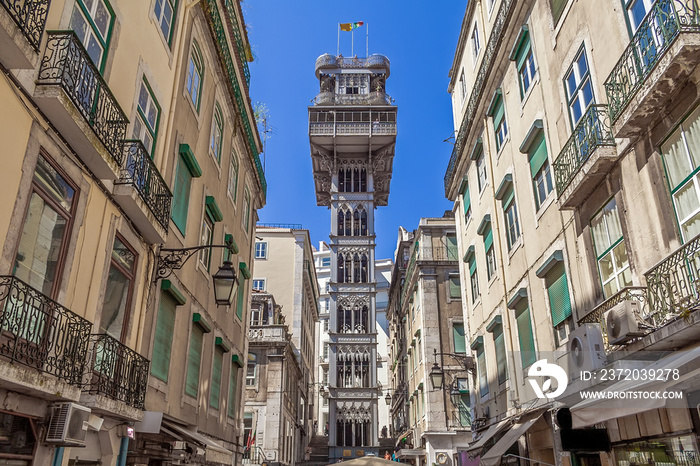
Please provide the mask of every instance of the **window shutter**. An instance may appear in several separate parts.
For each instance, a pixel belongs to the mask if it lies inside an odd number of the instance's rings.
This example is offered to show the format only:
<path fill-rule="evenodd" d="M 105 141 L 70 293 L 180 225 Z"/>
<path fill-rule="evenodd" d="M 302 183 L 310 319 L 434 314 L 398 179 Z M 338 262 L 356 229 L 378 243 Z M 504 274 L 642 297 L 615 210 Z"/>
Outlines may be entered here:
<path fill-rule="evenodd" d="M 479 378 L 480 394 L 483 397 L 489 393 L 488 380 L 484 348 L 482 344 L 477 350 L 477 366 Z"/>
<path fill-rule="evenodd" d="M 452 235 L 446 235 L 447 246 L 447 250 L 448 260 L 458 260 L 458 251 L 457 240 L 456 236 Z"/>
<path fill-rule="evenodd" d="M 571 305 L 569 296 L 567 279 L 563 263 L 560 262 L 552 268 L 546 276 L 546 281 L 552 316 L 554 326 L 558 325 L 571 315 Z"/>
<path fill-rule="evenodd" d="M 236 406 L 237 383 L 237 378 L 238 366 L 233 364 L 232 363 L 230 371 L 229 391 L 228 402 L 228 416 L 235 419 L 236 411 Z"/>
<path fill-rule="evenodd" d="M 176 177 L 173 196 L 172 218 L 174 223 L 180 232 L 184 235 L 185 233 L 188 211 L 191 181 L 192 177 L 181 156 L 176 167 Z"/>
<path fill-rule="evenodd" d="M 462 200 L 464 212 L 465 216 L 470 207 L 470 201 L 469 188 L 468 184 L 467 184 L 462 194 Z"/>
<path fill-rule="evenodd" d="M 157 319 L 154 346 L 151 365 L 151 374 L 164 382 L 168 381 L 169 368 L 176 311 L 177 304 L 174 299 L 169 293 L 163 292 L 161 295 L 160 305 Z"/>
<path fill-rule="evenodd" d="M 241 321 L 243 318 L 244 296 L 245 294 L 245 287 L 248 281 L 244 279 L 238 278 L 239 284 L 237 291 L 237 305 L 236 314 Z"/>
<path fill-rule="evenodd" d="M 512 186 L 513 185 L 510 186 L 506 192 L 502 199 L 502 204 L 503 210 L 505 210 L 510 206 L 511 202 L 514 198 L 514 190 Z"/>
<path fill-rule="evenodd" d="M 474 256 L 472 256 L 469 261 L 469 266 L 470 276 L 474 274 L 476 270 L 476 261 Z"/>
<path fill-rule="evenodd" d="M 487 251 L 492 247 L 493 243 L 493 239 L 492 230 L 490 226 L 489 226 L 487 231 L 485 235 L 484 236 L 484 243 L 485 251 Z"/>
<path fill-rule="evenodd" d="M 466 345 L 464 329 L 464 325 L 461 323 L 453 323 L 453 331 L 454 353 L 466 353 Z"/>
<path fill-rule="evenodd" d="M 188 357 L 185 393 L 196 398 L 197 396 L 199 385 L 199 377 L 204 331 L 200 325 L 193 324 L 190 340 L 190 347 Z"/>
<path fill-rule="evenodd" d="M 223 356 L 224 352 L 218 345 L 215 350 L 213 363 L 210 395 L 210 399 L 209 403 L 212 408 L 219 409 L 220 391 L 221 385 Z"/>
<path fill-rule="evenodd" d="M 504 116 L 504 107 L 502 97 L 497 104 L 493 114 L 494 127 L 498 127 L 500 124 Z"/>
<path fill-rule="evenodd" d="M 449 293 L 451 298 L 457 298 L 461 297 L 461 290 L 460 283 L 458 275 L 451 275 L 449 278 Z"/>
<path fill-rule="evenodd" d="M 533 179 L 547 160 L 547 151 L 544 137 L 544 133 L 540 131 L 531 145 L 529 152 L 529 160 L 531 172 Z"/>
<path fill-rule="evenodd" d="M 519 339 L 521 355 L 521 360 L 523 368 L 526 368 L 536 361 L 536 357 L 534 339 L 531 323 L 529 309 L 526 303 L 515 311 L 517 327 Z"/>
<path fill-rule="evenodd" d="M 530 50 L 530 43 L 529 32 L 524 32 L 521 39 L 516 54 L 516 65 L 518 70 L 520 70 Z"/>
<path fill-rule="evenodd" d="M 498 379 L 499 384 L 504 383 L 508 377 L 507 371 L 506 354 L 503 329 L 502 325 L 499 325 L 493 333 L 493 336 L 497 363 Z"/>
<path fill-rule="evenodd" d="M 550 0 L 550 5 L 551 7 L 554 24 L 556 24 L 561 16 L 565 7 L 569 0 Z"/>

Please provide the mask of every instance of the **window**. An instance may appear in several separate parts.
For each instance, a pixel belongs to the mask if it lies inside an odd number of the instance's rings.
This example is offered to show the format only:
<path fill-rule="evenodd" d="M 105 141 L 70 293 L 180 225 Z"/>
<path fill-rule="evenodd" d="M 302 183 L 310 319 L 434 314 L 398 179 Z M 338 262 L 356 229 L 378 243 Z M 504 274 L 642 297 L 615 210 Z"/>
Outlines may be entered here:
<path fill-rule="evenodd" d="M 496 272 L 496 268 L 495 251 L 493 244 L 493 235 L 490 220 L 480 233 L 483 237 L 485 254 L 486 258 L 487 268 L 487 279 L 490 280 L 494 276 Z"/>
<path fill-rule="evenodd" d="M 20 235 L 18 249 L 15 257 L 13 274 L 33 287 L 51 298 L 56 298 L 61 277 L 66 247 L 71 230 L 78 192 L 76 186 L 51 165 L 41 154 L 35 168 L 27 210 Z"/>
<path fill-rule="evenodd" d="M 268 243 L 266 242 L 256 242 L 255 245 L 255 259 L 267 259 L 267 247 Z"/>
<path fill-rule="evenodd" d="M 185 303 L 176 301 L 177 294 L 164 291 L 161 294 L 160 304 L 158 312 L 154 342 L 153 353 L 151 360 L 151 374 L 164 382 L 168 382 L 169 367 L 173 340 L 173 336 L 175 328 L 176 307 Z M 161 282 L 161 287 L 164 287 L 165 282 Z M 173 285 L 168 282 L 169 286 Z"/>
<path fill-rule="evenodd" d="M 572 310 L 568 288 L 568 282 L 563 262 L 559 261 L 545 274 L 545 283 L 549 300 L 551 313 L 557 339 L 557 345 L 561 345 L 565 340 L 569 332 L 570 324 L 565 321 L 570 320 Z"/>
<path fill-rule="evenodd" d="M 160 108 L 152 93 L 151 89 L 144 77 L 142 81 L 138 96 L 137 113 L 134 123 L 133 132 L 133 138 L 141 140 L 148 153 L 153 157 L 153 151 L 155 150 L 156 138 L 160 112 Z"/>
<path fill-rule="evenodd" d="M 579 121 L 590 104 L 594 103 L 594 98 L 589 70 L 584 46 L 582 47 L 566 75 L 565 80 L 565 86 L 572 125 L 573 128 Z"/>
<path fill-rule="evenodd" d="M 364 74 L 342 74 L 338 76 L 338 93 L 351 95 L 362 94 L 368 94 L 368 90 L 367 86 L 368 76 Z"/>
<path fill-rule="evenodd" d="M 472 37 L 471 35 L 472 49 L 473 61 L 475 64 L 480 50 L 480 42 L 477 24 L 475 21 L 473 28 Z"/>
<path fill-rule="evenodd" d="M 224 118 L 220 107 L 218 103 L 215 103 L 211 132 L 210 143 L 210 151 L 220 165 L 221 162 L 221 155 L 223 143 L 223 136 Z"/>
<path fill-rule="evenodd" d="M 329 330 L 329 320 L 328 318 L 324 318 L 323 321 L 323 329 L 326 334 Z"/>
<path fill-rule="evenodd" d="M 100 333 L 105 333 L 120 341 L 123 341 L 129 328 L 129 312 L 137 262 L 137 256 L 134 250 L 121 237 L 116 236 L 113 245 L 110 264 L 100 320 Z"/>
<path fill-rule="evenodd" d="M 445 236 L 446 242 L 446 254 L 447 260 L 458 261 L 458 251 L 457 238 L 455 234 L 448 234 Z"/>
<path fill-rule="evenodd" d="M 591 227 L 594 247 L 605 298 L 609 298 L 626 286 L 632 286 L 632 280 L 628 257 L 622 231 L 621 224 L 615 199 L 613 197 L 591 221 Z"/>
<path fill-rule="evenodd" d="M 514 195 L 514 190 L 511 184 L 511 187 L 506 192 L 502 199 L 502 201 L 506 230 L 506 237 L 509 251 L 512 249 L 520 237 L 520 231 L 517 208 Z"/>
<path fill-rule="evenodd" d="M 480 295 L 477 270 L 476 265 L 476 256 L 472 253 L 468 261 L 469 267 L 470 281 L 471 289 L 472 303 L 476 302 Z"/>
<path fill-rule="evenodd" d="M 238 285 L 236 293 L 236 314 L 238 318 L 242 320 L 243 316 L 245 302 L 245 294 L 247 283 L 247 279 L 243 272 L 243 267 L 240 266 L 246 266 L 245 263 L 239 263 L 239 273 L 237 279 Z M 245 270 L 247 271 L 247 266 Z"/>
<path fill-rule="evenodd" d="M 499 89 L 494 96 L 491 104 L 489 108 L 488 115 L 492 117 L 493 121 L 496 147 L 497 152 L 499 152 L 505 143 L 508 133 L 508 129 L 506 119 L 502 92 Z"/>
<path fill-rule="evenodd" d="M 493 9 L 495 2 L 495 0 L 487 0 L 488 11 L 491 12 Z"/>
<path fill-rule="evenodd" d="M 681 124 L 662 145 L 661 149 L 664 159 L 668 181 L 683 242 L 687 242 L 700 233 L 700 106 L 681 123 Z"/>
<path fill-rule="evenodd" d="M 266 283 L 265 279 L 253 279 L 252 285 L 252 289 L 254 290 L 261 291 L 265 291 L 266 286 L 265 288 Z"/>
<path fill-rule="evenodd" d="M 367 192 L 367 170 L 364 168 L 341 168 L 339 171 L 338 181 L 339 187 L 338 186 L 339 192 Z"/>
<path fill-rule="evenodd" d="M 488 395 L 489 391 L 487 369 L 486 363 L 485 354 L 483 343 L 482 343 L 477 346 L 476 352 L 477 356 L 477 369 L 479 382 L 480 394 L 481 397 Z"/>
<path fill-rule="evenodd" d="M 513 54 L 511 56 L 515 61 L 518 74 L 521 100 L 523 99 L 530 88 L 533 82 L 536 72 L 534 57 L 531 46 L 529 32 L 526 25 L 521 30 L 520 36 Z"/>
<path fill-rule="evenodd" d="M 181 144 L 179 148 L 179 155 L 176 170 L 174 185 L 172 216 L 173 222 L 180 232 L 185 235 L 189 203 L 192 178 L 201 176 L 202 172 L 194 156 L 186 144 Z"/>
<path fill-rule="evenodd" d="M 212 373 L 209 404 L 213 409 L 219 409 L 222 377 L 223 360 L 224 352 L 221 346 L 216 345 L 212 367 Z"/>
<path fill-rule="evenodd" d="M 457 388 L 459 392 L 459 395 L 456 407 L 457 407 L 459 416 L 459 423 L 461 427 L 469 427 L 471 424 L 470 401 L 470 395 L 468 385 L 468 379 L 464 378 L 457 378 Z"/>
<path fill-rule="evenodd" d="M 460 74 L 459 83 L 461 101 L 464 102 L 466 98 L 467 92 L 466 85 L 466 81 L 464 72 L 463 68 Z"/>
<path fill-rule="evenodd" d="M 323 347 L 323 358 L 326 362 L 328 360 L 329 356 L 329 344 L 328 342 L 324 342 Z"/>
<path fill-rule="evenodd" d="M 498 315 L 496 325 L 492 323 L 489 330 L 492 334 L 494 344 L 497 367 L 497 379 L 499 385 L 505 383 L 508 378 L 506 355 L 503 327 Z"/>
<path fill-rule="evenodd" d="M 237 199 L 238 177 L 239 168 L 239 164 L 237 156 L 232 151 L 231 158 L 231 162 L 229 168 L 229 175 L 227 191 L 233 202 L 235 203 Z"/>
<path fill-rule="evenodd" d="M 329 257 L 325 257 L 321 259 L 321 267 L 330 267 L 331 263 L 331 258 Z"/>
<path fill-rule="evenodd" d="M 481 193 L 485 187 L 487 183 L 488 179 L 485 158 L 483 151 L 482 150 L 476 160 L 477 173 L 478 177 L 478 182 L 479 192 Z"/>
<path fill-rule="evenodd" d="M 109 42 L 114 19 L 114 13 L 109 3 L 105 0 L 77 0 L 72 11 L 69 27 L 75 32 L 93 62 L 101 72 L 103 72 L 106 52 L 109 46 Z"/>
<path fill-rule="evenodd" d="M 535 197 L 536 207 L 538 211 L 542 206 L 549 195 L 553 190 L 552 176 L 547 156 L 547 150 L 543 132 L 540 131 L 531 144 L 528 150 L 528 156 L 533 182 L 533 186 Z"/>
<path fill-rule="evenodd" d="M 173 20 L 177 5 L 177 0 L 156 0 L 154 4 L 154 14 L 160 26 L 160 29 L 167 43 L 170 44 L 171 42 L 173 26 Z"/>
<path fill-rule="evenodd" d="M 453 335 L 453 345 L 455 353 L 466 353 L 466 345 L 464 324 L 460 322 L 460 323 L 452 323 Z"/>
<path fill-rule="evenodd" d="M 238 366 L 235 364 L 231 364 L 230 373 L 229 387 L 228 404 L 228 416 L 231 418 L 235 418 L 237 413 L 236 398 L 237 393 L 238 389 Z"/>
<path fill-rule="evenodd" d="M 453 273 L 449 275 L 449 294 L 450 298 L 455 299 L 461 299 L 461 291 L 459 273 Z"/>
<path fill-rule="evenodd" d="M 244 201 L 242 221 L 243 228 L 245 232 L 249 232 L 250 224 L 250 216 L 251 204 L 250 194 L 247 186 L 244 191 Z"/>
<path fill-rule="evenodd" d="M 258 368 L 257 359 L 257 355 L 254 353 L 249 353 L 248 358 L 246 374 L 246 387 L 253 387 L 257 385 Z"/>
<path fill-rule="evenodd" d="M 472 212 L 469 191 L 469 187 L 468 183 L 465 183 L 462 193 L 462 198 L 463 210 L 465 218 L 465 224 L 467 224 L 471 219 Z"/>
<path fill-rule="evenodd" d="M 253 413 L 245 412 L 243 421 L 244 431 L 244 440 L 243 444 L 248 447 L 250 444 L 254 444 L 255 440 L 250 438 L 253 433 Z"/>
<path fill-rule="evenodd" d="M 214 223 L 212 219 L 206 213 L 203 218 L 203 221 L 201 229 L 200 246 L 211 245 L 213 240 Z M 211 249 L 207 248 L 200 250 L 199 259 L 202 265 L 209 271 L 210 263 Z"/>
<path fill-rule="evenodd" d="M 197 397 L 199 385 L 199 377 L 204 334 L 205 332 L 202 326 L 195 322 L 192 326 L 190 337 L 190 344 L 187 365 L 187 371 L 185 389 L 185 393 L 190 396 Z"/>
<path fill-rule="evenodd" d="M 553 18 L 554 24 L 558 22 L 563 12 L 565 7 L 569 0 L 549 0 Z"/>
<path fill-rule="evenodd" d="M 517 329 L 519 341 L 519 345 L 522 367 L 525 368 L 529 366 L 535 362 L 537 358 L 529 309 L 527 299 L 521 299 L 515 309 L 515 313 Z"/>
<path fill-rule="evenodd" d="M 193 41 L 191 50 L 186 83 L 186 88 L 191 100 L 197 111 L 199 111 L 200 103 L 201 99 L 202 81 L 204 70 L 204 62 L 198 45 L 196 41 Z"/>

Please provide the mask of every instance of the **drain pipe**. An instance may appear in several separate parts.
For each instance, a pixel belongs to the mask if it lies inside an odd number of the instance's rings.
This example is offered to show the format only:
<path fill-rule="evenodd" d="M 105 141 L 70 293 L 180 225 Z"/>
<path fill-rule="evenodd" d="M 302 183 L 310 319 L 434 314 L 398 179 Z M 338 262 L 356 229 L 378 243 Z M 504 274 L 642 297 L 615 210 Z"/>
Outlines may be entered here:
<path fill-rule="evenodd" d="M 116 466 L 126 466 L 126 462 L 129 442 L 129 437 L 126 436 L 121 438 L 120 448 L 119 453 L 117 459 Z"/>

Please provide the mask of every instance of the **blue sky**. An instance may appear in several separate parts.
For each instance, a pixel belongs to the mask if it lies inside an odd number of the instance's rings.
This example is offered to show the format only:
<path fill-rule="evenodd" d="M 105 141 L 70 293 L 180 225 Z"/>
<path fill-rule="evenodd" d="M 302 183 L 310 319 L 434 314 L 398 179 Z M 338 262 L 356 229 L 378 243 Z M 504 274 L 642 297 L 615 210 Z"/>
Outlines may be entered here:
<path fill-rule="evenodd" d="M 324 53 L 336 54 L 339 23 L 365 21 L 365 26 L 355 30 L 355 55 L 365 56 L 365 35 L 369 26 L 369 53 L 382 53 L 391 60 L 391 75 L 387 82 L 387 93 L 393 97 L 398 108 L 398 133 L 389 205 L 375 210 L 377 241 L 376 258 L 393 258 L 399 225 L 411 230 L 416 228 L 421 217 L 438 217 L 451 208 L 451 203 L 444 197 L 443 178 L 452 147 L 445 139 L 452 135 L 453 125 L 447 77 L 452 62 L 466 3 L 461 1 L 373 0 L 356 0 L 349 2 L 306 0 L 245 0 L 243 8 L 256 61 L 251 64 L 251 100 L 266 104 L 273 133 L 268 136 L 265 160 L 268 187 L 267 204 L 259 213 L 261 223 L 298 223 L 309 229 L 314 246 L 321 240 L 327 241 L 330 230 L 330 214 L 327 208 L 316 205 L 308 138 L 307 111 L 310 101 L 320 90 L 314 74 L 315 59 Z M 340 52 L 346 56 L 350 56 L 351 32 L 340 32 Z"/>

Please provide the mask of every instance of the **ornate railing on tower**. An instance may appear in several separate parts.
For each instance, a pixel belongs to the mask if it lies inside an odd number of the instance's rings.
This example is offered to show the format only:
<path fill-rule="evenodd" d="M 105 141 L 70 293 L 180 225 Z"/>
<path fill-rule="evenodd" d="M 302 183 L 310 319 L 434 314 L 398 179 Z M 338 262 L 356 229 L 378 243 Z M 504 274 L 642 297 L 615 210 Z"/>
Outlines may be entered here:
<path fill-rule="evenodd" d="M 36 51 L 38 51 L 45 26 L 50 0 L 0 0 L 0 3 L 10 15 L 30 44 Z"/>
<path fill-rule="evenodd" d="M 21 280 L 13 276 L 0 276 L 0 358 L 4 358 L 52 375 L 73 385 L 80 385 L 85 365 L 92 324 Z"/>
<path fill-rule="evenodd" d="M 125 403 L 137 409 L 143 409 L 149 373 L 150 361 L 107 334 L 95 334 L 90 337 L 91 342 L 89 366 L 84 391 L 89 393 L 106 395 L 111 398 Z"/>
<path fill-rule="evenodd" d="M 611 131 L 607 105 L 591 105 L 581 118 L 553 164 L 554 174 L 557 191 L 560 196 L 569 185 L 579 170 L 597 148 L 603 146 L 615 146 L 615 140 Z"/>
<path fill-rule="evenodd" d="M 60 85 L 67 94 L 113 158 L 118 164 L 122 164 L 122 147 L 128 123 L 127 118 L 75 33 L 71 31 L 49 31 L 45 52 L 41 62 L 37 81 L 38 85 L 53 84 Z"/>
<path fill-rule="evenodd" d="M 130 184 L 136 189 L 160 225 L 167 230 L 170 217 L 172 194 L 157 168 L 140 140 L 129 140 L 124 142 L 125 158 L 120 177 L 114 184 Z"/>
<path fill-rule="evenodd" d="M 661 58 L 681 32 L 687 31 L 700 32 L 700 13 L 697 0 L 656 0 L 633 36 L 630 43 L 604 83 L 610 108 L 611 120 L 615 122 L 632 97 L 642 85 Z"/>
<path fill-rule="evenodd" d="M 457 162 L 464 149 L 466 137 L 474 121 L 478 104 L 481 100 L 485 88 L 486 80 L 496 58 L 496 55 L 503 37 L 503 33 L 506 23 L 516 4 L 516 0 L 502 0 L 481 62 L 463 118 L 456 139 L 446 172 L 444 179 L 444 188 L 447 196 L 449 192 L 449 187 L 454 176 L 457 166 Z"/>

